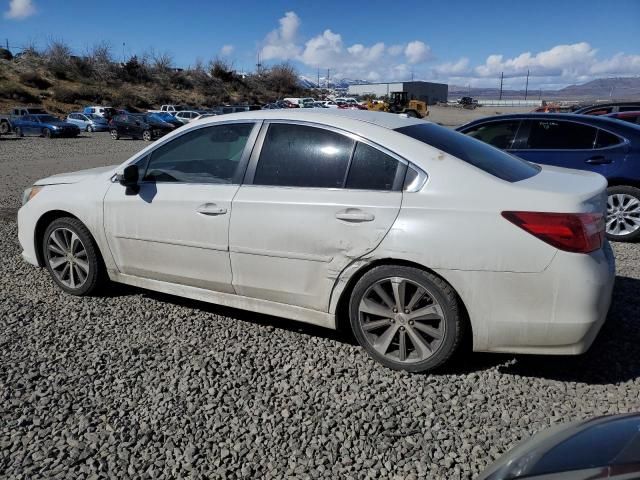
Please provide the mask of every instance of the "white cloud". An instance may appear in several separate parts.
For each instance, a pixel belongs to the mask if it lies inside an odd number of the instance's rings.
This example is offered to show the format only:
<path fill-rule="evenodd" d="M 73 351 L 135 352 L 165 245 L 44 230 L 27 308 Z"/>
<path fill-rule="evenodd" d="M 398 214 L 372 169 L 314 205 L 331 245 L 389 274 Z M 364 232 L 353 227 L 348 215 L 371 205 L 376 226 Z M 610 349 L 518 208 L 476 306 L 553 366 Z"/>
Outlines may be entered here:
<path fill-rule="evenodd" d="M 389 55 L 396 56 L 402 54 L 404 50 L 404 45 L 398 44 L 394 45 L 392 45 L 388 47 L 387 51 Z"/>
<path fill-rule="evenodd" d="M 431 55 L 431 48 L 422 41 L 417 40 L 408 43 L 404 51 L 406 58 L 409 63 L 414 64 L 422 63 L 429 59 Z"/>
<path fill-rule="evenodd" d="M 590 73 L 594 75 L 604 74 L 609 75 L 636 75 L 640 74 L 640 55 L 627 55 L 623 53 L 618 53 L 612 57 L 601 61 L 597 61 L 591 65 Z"/>
<path fill-rule="evenodd" d="M 220 50 L 221 55 L 226 56 L 228 56 L 232 54 L 234 50 L 234 46 L 229 44 L 225 45 L 223 45 L 223 46 Z"/>
<path fill-rule="evenodd" d="M 261 56 L 263 60 L 288 60 L 298 58 L 301 48 L 296 44 L 297 34 L 301 22 L 295 11 L 285 12 L 285 16 L 279 19 L 280 26 L 268 34 L 265 39 L 261 51 Z"/>
<path fill-rule="evenodd" d="M 36 13 L 36 8 L 32 1 L 33 0 L 11 0 L 9 4 L 9 10 L 4 13 L 4 17 L 8 19 L 23 19 L 28 17 Z"/>
<path fill-rule="evenodd" d="M 464 75 L 470 73 L 469 59 L 465 57 L 461 57 L 458 61 L 454 62 L 448 62 L 438 65 L 433 69 L 435 73 L 441 76 L 449 76 Z"/>

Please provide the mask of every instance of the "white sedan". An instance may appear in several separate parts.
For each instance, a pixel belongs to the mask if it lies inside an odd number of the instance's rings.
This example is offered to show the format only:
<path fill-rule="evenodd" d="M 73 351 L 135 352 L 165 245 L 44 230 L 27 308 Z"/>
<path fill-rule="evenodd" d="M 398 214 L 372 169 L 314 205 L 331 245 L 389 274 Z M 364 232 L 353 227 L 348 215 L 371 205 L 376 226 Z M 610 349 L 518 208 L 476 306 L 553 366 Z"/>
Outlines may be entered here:
<path fill-rule="evenodd" d="M 413 371 L 426 371 L 446 362 L 469 334 L 475 351 L 551 354 L 578 354 L 588 349 L 607 316 L 615 273 L 612 252 L 604 237 L 605 179 L 597 174 L 531 164 L 474 139 L 428 122 L 384 113 L 350 110 L 259 110 L 208 118 L 190 123 L 145 148 L 122 165 L 52 176 L 26 190 L 19 214 L 19 238 L 26 261 L 48 269 L 54 282 L 69 295 L 92 294 L 106 279 L 166 293 L 335 328 L 349 328 L 371 356 L 388 367 Z"/>

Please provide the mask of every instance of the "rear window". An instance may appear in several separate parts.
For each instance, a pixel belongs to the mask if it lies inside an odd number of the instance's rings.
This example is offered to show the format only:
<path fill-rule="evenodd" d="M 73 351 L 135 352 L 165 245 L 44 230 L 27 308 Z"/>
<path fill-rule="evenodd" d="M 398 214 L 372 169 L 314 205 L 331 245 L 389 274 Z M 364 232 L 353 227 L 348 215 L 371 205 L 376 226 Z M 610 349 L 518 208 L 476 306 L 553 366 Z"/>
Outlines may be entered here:
<path fill-rule="evenodd" d="M 434 124 L 424 123 L 398 128 L 397 131 L 456 157 L 496 177 L 509 182 L 517 182 L 532 177 L 540 171 L 539 167 L 468 136 Z"/>

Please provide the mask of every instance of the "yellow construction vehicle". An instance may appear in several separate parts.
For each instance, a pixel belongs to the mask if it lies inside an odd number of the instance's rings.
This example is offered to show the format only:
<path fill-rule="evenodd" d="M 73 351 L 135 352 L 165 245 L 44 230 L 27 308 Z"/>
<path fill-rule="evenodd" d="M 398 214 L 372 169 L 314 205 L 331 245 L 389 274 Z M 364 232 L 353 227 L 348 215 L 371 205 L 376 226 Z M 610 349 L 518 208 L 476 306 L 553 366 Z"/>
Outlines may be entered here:
<path fill-rule="evenodd" d="M 426 102 L 418 100 L 409 100 L 407 92 L 401 91 L 403 92 L 391 92 L 389 102 L 379 101 L 369 101 L 366 106 L 369 110 L 389 112 L 389 113 L 404 114 L 411 117 L 420 118 L 424 118 L 429 114 Z"/>

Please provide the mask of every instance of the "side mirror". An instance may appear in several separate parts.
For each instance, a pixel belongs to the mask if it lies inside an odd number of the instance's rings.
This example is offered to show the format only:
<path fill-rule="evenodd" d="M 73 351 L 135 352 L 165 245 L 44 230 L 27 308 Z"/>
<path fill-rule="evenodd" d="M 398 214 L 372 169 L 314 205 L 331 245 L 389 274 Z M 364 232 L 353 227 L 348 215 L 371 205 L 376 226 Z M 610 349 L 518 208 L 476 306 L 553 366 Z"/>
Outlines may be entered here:
<path fill-rule="evenodd" d="M 139 169 L 137 165 L 133 164 L 125 167 L 121 173 L 117 173 L 116 176 L 117 181 L 122 185 L 129 188 L 138 188 Z"/>

